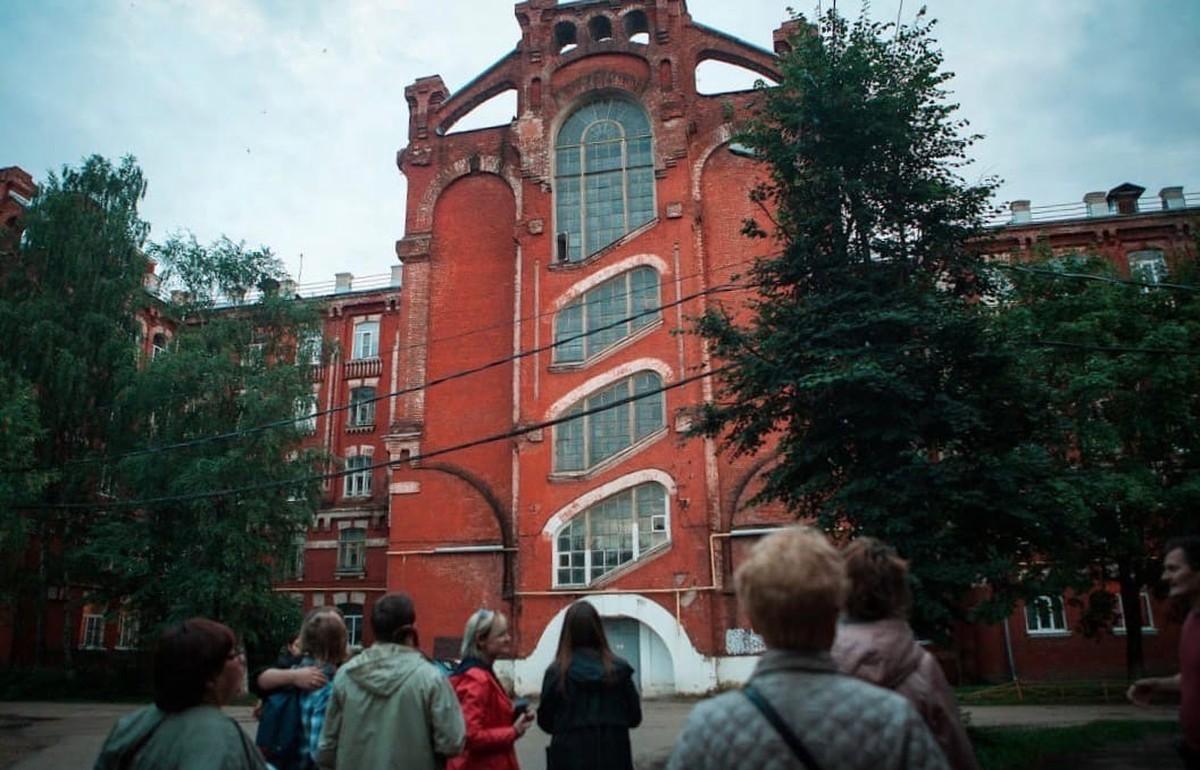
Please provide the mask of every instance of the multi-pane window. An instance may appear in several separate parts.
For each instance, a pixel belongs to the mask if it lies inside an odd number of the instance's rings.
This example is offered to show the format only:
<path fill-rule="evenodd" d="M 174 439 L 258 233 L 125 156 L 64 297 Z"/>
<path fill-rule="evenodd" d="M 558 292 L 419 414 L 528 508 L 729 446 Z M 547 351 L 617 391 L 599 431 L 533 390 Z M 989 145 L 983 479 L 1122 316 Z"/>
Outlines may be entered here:
<path fill-rule="evenodd" d="M 83 614 L 83 631 L 81 639 L 80 646 L 84 648 L 95 649 L 101 649 L 104 645 L 104 619 L 102 614 Z"/>
<path fill-rule="evenodd" d="M 556 142 L 555 183 L 557 234 L 566 241 L 566 252 L 558 258 L 576 262 L 600 250 L 631 231 L 652 220 L 654 213 L 654 174 L 652 140 L 649 121 L 644 110 L 632 101 L 612 98 L 589 103 L 570 116 L 559 131 Z"/>
<path fill-rule="evenodd" d="M 317 429 L 317 421 L 315 397 L 311 396 L 303 396 L 295 400 L 294 411 L 295 424 L 298 431 L 307 434 L 315 433 Z"/>
<path fill-rule="evenodd" d="M 299 361 L 303 361 L 314 366 L 319 366 L 322 361 L 322 357 L 324 340 L 320 332 L 313 332 L 305 336 L 301 343 L 298 358 Z"/>
<path fill-rule="evenodd" d="M 560 586 L 587 586 L 620 566 L 635 561 L 670 540 L 667 507 L 667 493 L 664 486 L 654 481 L 622 491 L 588 508 L 558 530 L 555 541 L 555 585 Z"/>
<path fill-rule="evenodd" d="M 1130 252 L 1128 258 L 1131 277 L 1135 280 L 1151 284 L 1158 284 L 1166 280 L 1168 272 L 1163 252 L 1155 249 Z"/>
<path fill-rule="evenodd" d="M 338 545 L 337 571 L 343 573 L 362 573 L 365 568 L 366 529 L 356 528 L 344 528 L 339 532 Z"/>
<path fill-rule="evenodd" d="M 359 387 L 351 390 L 350 405 L 350 425 L 356 427 L 372 426 L 375 421 L 376 389 L 372 387 Z"/>
<path fill-rule="evenodd" d="M 347 644 L 351 647 L 358 647 L 362 645 L 363 611 L 362 604 L 342 604 L 337 607 L 342 613 L 347 632 Z"/>
<path fill-rule="evenodd" d="M 364 321 L 354 325 L 353 359 L 373 358 L 378 356 L 379 339 L 379 323 L 375 321 Z"/>
<path fill-rule="evenodd" d="M 370 467 L 371 463 L 371 458 L 367 456 L 354 456 L 346 459 L 346 469 L 344 491 L 344 497 L 369 497 L 371 493 L 371 483 L 372 471 Z"/>
<path fill-rule="evenodd" d="M 1154 630 L 1152 609 L 1148 593 L 1144 591 L 1139 594 L 1141 618 L 1141 627 L 1144 632 Z M 1126 629 L 1123 599 L 1118 593 L 1116 597 L 1115 619 L 1112 627 L 1114 632 L 1124 633 Z"/>
<path fill-rule="evenodd" d="M 167 346 L 168 342 L 164 333 L 157 333 L 152 337 L 151 346 L 151 360 L 155 359 L 159 356 L 167 352 Z"/>
<path fill-rule="evenodd" d="M 138 647 L 139 641 L 139 626 L 136 616 L 128 612 L 121 612 L 119 616 L 118 625 L 118 640 L 116 646 L 117 649 L 134 649 Z"/>
<path fill-rule="evenodd" d="M 554 471 L 559 472 L 582 471 L 591 468 L 655 433 L 665 425 L 665 412 L 661 378 L 656 372 L 642 372 L 610 385 L 574 405 L 562 415 L 568 417 L 578 414 L 579 418 L 566 421 L 555 427 L 555 456 Z M 581 415 L 586 412 L 633 397 L 638 400 L 621 404 L 590 415 Z"/>
<path fill-rule="evenodd" d="M 638 267 L 596 286 L 560 310 L 555 316 L 555 363 L 572 363 L 585 361 L 640 329 L 655 322 L 659 317 L 659 274 L 652 267 Z"/>
<path fill-rule="evenodd" d="M 1067 632 L 1067 628 L 1063 601 L 1061 596 L 1047 596 L 1043 595 L 1029 601 L 1025 605 L 1026 624 L 1027 632 L 1031 634 L 1061 634 Z"/>

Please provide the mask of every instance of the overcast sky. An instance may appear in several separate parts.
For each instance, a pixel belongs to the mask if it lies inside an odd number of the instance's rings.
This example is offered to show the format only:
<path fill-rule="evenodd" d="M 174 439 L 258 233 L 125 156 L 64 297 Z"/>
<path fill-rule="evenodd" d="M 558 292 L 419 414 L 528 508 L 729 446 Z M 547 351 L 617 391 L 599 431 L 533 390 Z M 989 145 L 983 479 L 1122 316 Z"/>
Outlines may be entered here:
<path fill-rule="evenodd" d="M 417 77 L 437 73 L 455 91 L 515 46 L 520 32 L 508 0 L 5 0 L 0 27 L 0 166 L 19 165 L 37 177 L 92 153 L 137 156 L 150 182 L 143 210 L 157 240 L 184 227 L 206 242 L 222 234 L 273 248 L 295 276 L 303 253 L 302 282 L 329 280 L 339 269 L 361 275 L 385 273 L 395 261 L 394 241 L 403 235 L 405 181 L 394 165 L 395 152 L 407 143 L 407 111 L 402 90 Z M 1200 192 L 1200 3 L 1195 0 L 928 0 L 963 116 L 988 137 L 975 149 L 974 177 L 992 173 L 1006 179 L 998 199 L 1030 198 L 1038 205 L 1079 201 L 1084 193 L 1132 181 L 1154 193 L 1169 184 Z M 806 0 L 687 0 L 693 19 L 767 48 L 788 4 L 809 11 Z M 516 100 L 484 106 L 458 127 L 501 124 L 512 117 Z M 873 0 L 879 18 L 911 17 L 921 5 L 915 0 Z M 704 69 L 702 81 L 709 89 L 750 82 Z"/>

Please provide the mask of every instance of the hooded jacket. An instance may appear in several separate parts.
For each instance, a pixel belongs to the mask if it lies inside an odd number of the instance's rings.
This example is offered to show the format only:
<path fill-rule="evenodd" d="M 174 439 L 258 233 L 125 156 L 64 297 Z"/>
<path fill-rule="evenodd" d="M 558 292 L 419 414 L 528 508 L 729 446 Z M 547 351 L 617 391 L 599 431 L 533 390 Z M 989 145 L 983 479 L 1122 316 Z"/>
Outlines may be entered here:
<path fill-rule="evenodd" d="M 514 724 L 515 715 L 512 702 L 496 678 L 491 668 L 479 660 L 468 658 L 462 662 L 450 679 L 461 706 L 466 728 L 466 739 L 464 753 L 447 763 L 447 770 L 519 770 L 514 744 L 518 737 Z"/>
<path fill-rule="evenodd" d="M 317 764 L 321 768 L 388 770 L 436 770 L 443 758 L 461 753 L 464 743 L 464 723 L 457 699 L 445 676 L 416 649 L 395 643 L 378 642 L 342 666 L 334 677 L 331 695 L 318 747 Z"/>
<path fill-rule="evenodd" d="M 553 736 L 547 752 L 547 770 L 633 770 L 629 730 L 640 725 L 642 718 L 639 694 L 633 680 L 633 670 L 626 661 L 614 657 L 611 671 L 606 674 L 599 653 L 590 649 L 579 649 L 573 655 L 564 678 L 557 662 L 551 664 L 544 676 L 538 712 L 538 725 Z"/>
<path fill-rule="evenodd" d="M 95 763 L 94 770 L 231 770 L 266 770 L 266 765 L 256 747 L 237 722 L 214 706 L 198 705 L 178 713 L 168 714 L 151 705 L 120 718 L 107 738 Z"/>
<path fill-rule="evenodd" d="M 831 656 L 840 671 L 876 685 L 893 690 L 907 698 L 920 713 L 954 770 L 979 770 L 971 744 L 960 719 L 956 700 L 940 666 L 931 654 L 917 643 L 907 622 L 901 619 L 886 619 L 872 622 L 847 621 L 839 624 Z"/>

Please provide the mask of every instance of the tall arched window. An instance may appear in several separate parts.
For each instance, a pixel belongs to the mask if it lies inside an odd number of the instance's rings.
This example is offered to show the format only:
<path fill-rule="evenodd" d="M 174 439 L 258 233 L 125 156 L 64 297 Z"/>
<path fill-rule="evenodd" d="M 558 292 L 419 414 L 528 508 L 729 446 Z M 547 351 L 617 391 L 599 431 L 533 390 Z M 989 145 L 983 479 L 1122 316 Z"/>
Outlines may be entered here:
<path fill-rule="evenodd" d="M 670 541 L 666 487 L 656 482 L 649 482 L 620 492 L 597 503 L 574 517 L 555 533 L 555 585 L 560 587 L 588 585 L 619 567 L 642 558 Z"/>
<path fill-rule="evenodd" d="M 560 242 L 565 240 L 565 253 L 558 255 L 559 260 L 577 261 L 600 250 L 654 218 L 654 173 L 652 143 L 649 120 L 644 110 L 633 102 L 616 97 L 586 104 L 570 116 L 559 131 L 556 143 L 556 227 Z"/>

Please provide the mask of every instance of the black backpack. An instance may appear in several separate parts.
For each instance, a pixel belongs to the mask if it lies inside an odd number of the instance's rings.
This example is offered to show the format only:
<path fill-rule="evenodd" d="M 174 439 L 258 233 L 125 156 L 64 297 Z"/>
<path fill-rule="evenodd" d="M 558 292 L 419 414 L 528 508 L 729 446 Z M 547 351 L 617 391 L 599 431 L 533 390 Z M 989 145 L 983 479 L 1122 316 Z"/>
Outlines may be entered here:
<path fill-rule="evenodd" d="M 266 695 L 263 703 L 255 742 L 267 760 L 279 770 L 301 770 L 307 766 L 307 755 L 301 716 L 301 693 L 297 688 L 287 687 Z"/>

